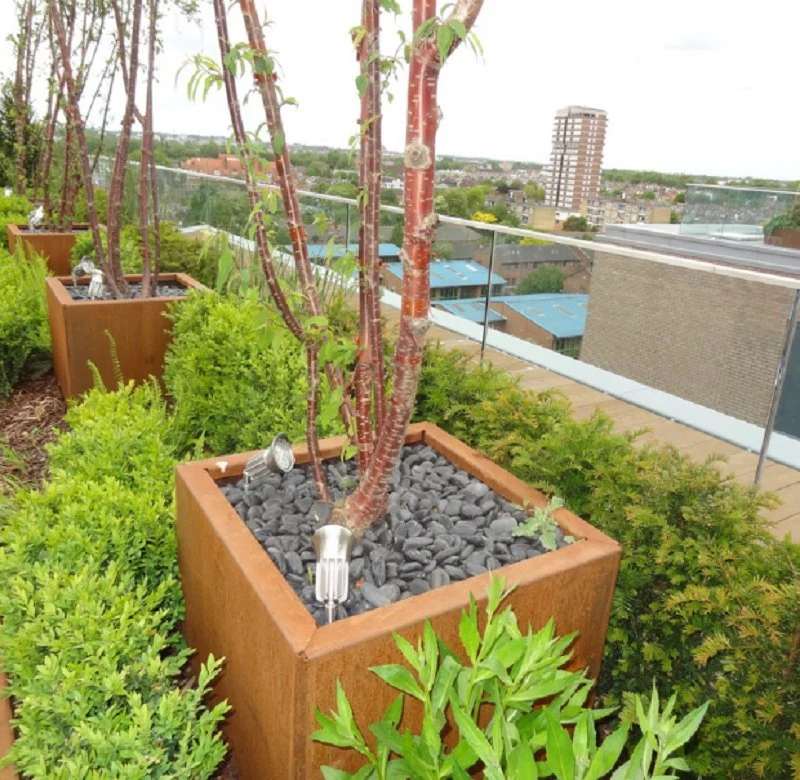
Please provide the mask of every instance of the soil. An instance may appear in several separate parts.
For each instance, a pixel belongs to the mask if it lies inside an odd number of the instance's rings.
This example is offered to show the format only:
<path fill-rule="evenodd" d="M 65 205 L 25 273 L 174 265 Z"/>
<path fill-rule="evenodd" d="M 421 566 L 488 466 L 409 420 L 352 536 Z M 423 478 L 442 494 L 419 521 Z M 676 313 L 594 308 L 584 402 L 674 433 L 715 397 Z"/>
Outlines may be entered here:
<path fill-rule="evenodd" d="M 350 583 L 348 599 L 337 608 L 336 619 L 342 619 L 510 564 L 549 552 L 538 536 L 518 536 L 513 532 L 529 516 L 525 509 L 513 505 L 428 446 L 420 444 L 405 447 L 399 464 L 393 473 L 386 518 L 368 530 L 352 549 L 349 576 Z M 269 474 L 263 483 L 245 491 L 243 480 L 220 486 L 229 501 L 320 626 L 328 622 L 323 606 L 316 601 L 314 585 L 316 558 L 311 539 L 315 530 L 329 520 L 330 506 L 316 500 L 316 491 L 310 467 L 304 465 L 285 474 Z M 356 461 L 326 461 L 325 467 L 334 500 L 343 497 L 356 486 Z M 557 548 L 571 543 L 558 529 L 555 534 Z"/>
<path fill-rule="evenodd" d="M 66 429 L 64 418 L 66 407 L 54 375 L 50 373 L 40 377 L 22 380 L 14 389 L 10 397 L 0 402 L 0 493 L 9 492 L 12 485 L 20 483 L 37 487 L 47 474 L 48 462 L 45 445 L 53 441 L 58 431 Z M 12 455 L 4 451 L 6 447 L 13 451 Z"/>
<path fill-rule="evenodd" d="M 184 297 L 187 293 L 187 289 L 182 285 L 169 282 L 159 282 L 156 292 L 156 297 Z M 88 285 L 82 284 L 76 285 L 66 284 L 65 288 L 73 300 L 88 300 Z M 127 299 L 140 298 L 141 284 L 137 283 L 130 283 L 128 286 L 128 292 Z M 112 296 L 106 287 L 106 289 L 103 300 L 113 300 Z"/>

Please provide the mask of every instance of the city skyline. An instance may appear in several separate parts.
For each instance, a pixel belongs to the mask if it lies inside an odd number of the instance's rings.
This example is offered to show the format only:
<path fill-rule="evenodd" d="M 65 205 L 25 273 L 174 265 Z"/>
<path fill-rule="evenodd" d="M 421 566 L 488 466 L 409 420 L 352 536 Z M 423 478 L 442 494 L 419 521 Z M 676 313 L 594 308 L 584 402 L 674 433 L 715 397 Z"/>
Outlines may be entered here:
<path fill-rule="evenodd" d="M 788 180 L 800 179 L 800 158 L 793 146 L 800 121 L 800 106 L 785 99 L 785 82 L 792 67 L 792 31 L 800 27 L 800 7 L 777 0 L 765 0 L 757 17 L 740 18 L 716 2 L 699 5 L 676 0 L 668 16 L 642 28 L 640 7 L 627 0 L 618 0 L 613 9 L 581 0 L 570 6 L 570 24 L 565 23 L 563 8 L 535 7 L 520 0 L 487 0 L 477 31 L 485 51 L 485 61 L 479 61 L 465 48 L 457 52 L 443 73 L 440 96 L 443 115 L 437 152 L 442 155 L 547 162 L 553 114 L 564 104 L 601 105 L 613 119 L 606 142 L 604 167 Z M 298 99 L 300 106 L 285 109 L 288 143 L 342 147 L 357 130 L 356 65 L 348 30 L 359 21 L 357 0 L 328 4 L 269 0 L 273 24 L 267 31 L 268 42 L 276 49 L 285 93 Z M 229 122 L 223 93 L 212 90 L 206 104 L 191 104 L 186 97 L 187 71 L 176 83 L 176 73 L 188 57 L 199 52 L 218 57 L 211 9 L 203 6 L 200 27 L 189 25 L 170 10 L 162 24 L 164 44 L 156 93 L 155 126 L 159 132 L 227 135 Z M 394 86 L 395 101 L 386 105 L 384 137 L 387 148 L 399 151 L 403 147 L 405 70 Z M 396 50 L 395 22 L 386 14 L 383 52 Z M 0 46 L 0 72 L 7 76 L 14 72 L 9 42 Z M 247 125 L 254 130 L 263 119 L 254 101 L 245 109 Z M 234 38 L 239 33 L 239 16 L 233 8 L 230 14 Z M 563 37 L 569 37 L 570 58 L 562 57 Z"/>

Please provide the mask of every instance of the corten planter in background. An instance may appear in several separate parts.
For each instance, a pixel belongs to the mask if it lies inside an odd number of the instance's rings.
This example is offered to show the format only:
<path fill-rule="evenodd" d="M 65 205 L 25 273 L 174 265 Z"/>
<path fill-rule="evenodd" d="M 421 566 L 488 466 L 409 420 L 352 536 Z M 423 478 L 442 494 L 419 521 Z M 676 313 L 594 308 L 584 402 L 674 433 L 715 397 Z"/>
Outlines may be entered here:
<path fill-rule="evenodd" d="M 12 747 L 14 739 L 14 734 L 11 722 L 12 712 L 9 699 L 0 695 L 0 759 L 4 757 Z M 0 780 L 18 780 L 18 775 L 13 765 L 5 768 L 0 768 Z M 7 684 L 6 678 L 0 665 L 0 694 L 3 692 Z"/>
<path fill-rule="evenodd" d="M 468 606 L 470 592 L 484 606 L 490 572 L 319 628 L 319 627 L 214 481 L 240 477 L 250 453 L 179 465 L 176 474 L 178 549 L 186 612 L 184 633 L 189 645 L 197 649 L 196 663 L 212 653 L 227 660 L 214 692 L 216 700 L 228 699 L 233 709 L 224 731 L 243 780 L 302 780 L 320 776 L 318 767 L 324 763 L 354 772 L 360 761 L 357 755 L 310 741 L 316 705 L 326 711 L 335 706 L 336 679 L 342 680 L 361 730 L 369 736 L 368 724 L 378 721 L 397 693 L 368 671 L 369 666 L 403 661 L 391 636 L 394 630 L 415 643 L 428 617 L 441 638 L 454 650 L 460 649 L 458 628 L 461 611 Z M 541 627 L 552 615 L 559 633 L 580 632 L 573 646 L 572 669 L 588 668 L 591 676 L 598 676 L 621 553 L 619 545 L 565 509 L 555 514 L 561 528 L 581 541 L 557 551 L 507 566 L 493 572 L 518 586 L 510 598 L 521 627 Z M 406 443 L 426 443 L 510 501 L 544 507 L 546 497 L 432 424 L 418 424 L 409 427 Z M 403 726 L 419 729 L 421 710 L 407 700 Z M 344 438 L 321 441 L 323 458 L 340 455 Z M 305 446 L 294 447 L 297 463 L 309 462 Z"/>
<path fill-rule="evenodd" d="M 800 250 L 800 228 L 777 228 L 771 232 L 771 234 L 765 238 L 765 243 L 772 245 L 790 249 L 796 249 Z"/>
<path fill-rule="evenodd" d="M 73 300 L 65 286 L 72 283 L 71 277 L 51 277 L 46 280 L 47 299 L 54 369 L 61 390 L 65 398 L 78 396 L 95 386 L 89 362 L 96 366 L 105 385 L 111 389 L 117 385 L 117 368 L 114 363 L 109 335 L 113 339 L 120 371 L 124 380 L 144 381 L 151 375 L 161 379 L 165 354 L 171 335 L 171 322 L 163 315 L 169 304 L 183 299 L 179 296 L 107 300 Z M 187 288 L 207 289 L 185 274 L 167 273 L 160 275 L 160 281 L 180 284 Z M 127 282 L 141 282 L 141 275 L 127 275 Z M 88 279 L 82 279 L 79 284 L 88 285 Z"/>
<path fill-rule="evenodd" d="M 29 231 L 28 225 L 7 224 L 7 231 L 9 250 L 13 253 L 18 242 L 24 248 L 27 256 L 32 250 L 45 258 L 48 267 L 54 275 L 61 276 L 69 275 L 71 270 L 71 261 L 70 254 L 79 233 L 90 229 L 89 224 L 74 224 L 71 231 Z"/>

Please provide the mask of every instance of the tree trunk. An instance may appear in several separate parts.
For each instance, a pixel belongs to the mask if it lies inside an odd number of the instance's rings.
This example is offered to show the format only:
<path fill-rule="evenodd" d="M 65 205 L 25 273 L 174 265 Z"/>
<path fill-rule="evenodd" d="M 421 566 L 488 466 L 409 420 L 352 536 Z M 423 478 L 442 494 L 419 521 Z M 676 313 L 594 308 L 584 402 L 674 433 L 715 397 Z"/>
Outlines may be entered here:
<path fill-rule="evenodd" d="M 143 279 L 142 295 L 155 295 L 160 271 L 160 217 L 158 213 L 158 200 L 156 172 L 153 148 L 154 144 L 153 117 L 153 83 L 154 79 L 158 10 L 158 0 L 150 0 L 150 9 L 148 51 L 148 61 L 145 114 L 146 122 L 143 131 L 142 148 L 147 147 L 147 166 L 145 171 L 145 160 L 143 156 L 140 162 L 141 170 L 144 171 L 144 185 L 143 198 L 147 198 L 146 185 L 150 184 L 153 238 L 152 275 L 145 286 Z"/>
<path fill-rule="evenodd" d="M 25 139 L 25 131 L 29 116 L 29 106 L 26 100 L 26 94 L 30 93 L 30 89 L 26 84 L 26 76 L 28 61 L 28 52 L 32 44 L 32 23 L 34 8 L 34 0 L 25 0 L 19 8 L 19 31 L 16 41 L 16 68 L 13 92 L 15 118 L 15 139 L 16 173 L 15 190 L 16 194 L 24 196 L 26 191 L 26 165 L 27 159 Z"/>
<path fill-rule="evenodd" d="M 118 289 L 123 292 L 127 287 L 121 267 L 120 240 L 123 201 L 132 127 L 134 118 L 137 77 L 139 65 L 138 57 L 142 8 L 142 0 L 133 0 L 129 60 L 125 64 L 124 43 L 124 36 L 119 37 L 118 46 L 123 74 L 127 68 L 126 91 L 126 102 L 111 181 L 109 187 L 107 217 L 107 238 L 110 269 Z M 119 13 L 118 0 L 111 0 L 116 13 Z"/>
<path fill-rule="evenodd" d="M 263 71 L 254 68 L 254 80 L 261 96 L 273 149 L 276 171 L 292 245 L 296 272 L 298 276 L 306 310 L 313 316 L 323 316 L 323 311 L 320 303 L 308 254 L 306 235 L 298 200 L 296 182 L 291 164 L 280 112 L 280 105 L 274 83 L 275 74 L 268 75 Z M 250 47 L 256 54 L 263 65 L 270 60 L 253 0 L 240 0 L 239 3 Z M 343 386 L 343 379 L 340 371 L 328 363 L 325 370 L 331 387 L 336 388 Z M 346 429 L 351 431 L 352 415 L 348 403 L 343 399 L 340 413 Z"/>
<path fill-rule="evenodd" d="M 99 227 L 99 221 L 94 196 L 94 191 L 88 151 L 83 124 L 79 109 L 70 58 L 70 52 L 67 42 L 67 37 L 55 0 L 47 0 L 50 16 L 61 55 L 64 80 L 66 84 L 68 96 L 67 112 L 71 116 L 78 143 L 85 182 L 87 198 L 87 206 L 96 255 L 100 266 L 106 276 L 106 280 L 113 295 L 119 296 L 119 290 L 106 262 Z"/>
<path fill-rule="evenodd" d="M 409 74 L 404 186 L 405 232 L 402 252 L 403 274 L 400 328 L 394 358 L 394 381 L 386 420 L 377 438 L 373 455 L 366 473 L 362 475 L 355 492 L 350 495 L 338 520 L 358 536 L 384 515 L 392 471 L 400 456 L 416 396 L 430 305 L 429 266 L 437 220 L 434 209 L 435 185 L 435 139 L 440 116 L 437 101 L 438 80 L 442 64 L 434 36 L 417 39 L 412 50 Z M 448 20 L 457 19 L 470 29 L 482 5 L 482 0 L 460 0 Z M 436 13 L 435 0 L 414 0 L 413 27 L 415 31 Z M 451 52 L 459 42 L 454 40 Z"/>
<path fill-rule="evenodd" d="M 153 141 L 152 118 L 152 97 L 157 9 L 157 0 L 150 0 L 149 9 L 148 68 L 147 72 L 145 113 L 143 117 L 141 150 L 139 168 L 140 231 L 141 235 L 143 268 L 141 295 L 144 298 L 150 297 L 155 291 L 157 280 L 151 277 L 151 261 L 148 214 L 149 183 L 152 170 L 151 163 Z"/>
<path fill-rule="evenodd" d="M 224 0 L 214 0 L 214 11 L 221 56 L 223 77 L 234 136 L 244 160 L 245 181 L 256 230 L 256 243 L 261 264 L 270 291 L 280 313 L 289 330 L 306 347 L 308 398 L 306 421 L 306 437 L 317 491 L 321 501 L 331 501 L 330 492 L 322 466 L 316 424 L 319 385 L 318 364 L 318 345 L 312 344 L 292 310 L 283 292 L 273 262 L 262 211 L 257 207 L 259 200 L 255 178 L 255 162 L 248 146 L 238 98 L 234 75 L 225 64 L 230 52 L 230 44 Z"/>

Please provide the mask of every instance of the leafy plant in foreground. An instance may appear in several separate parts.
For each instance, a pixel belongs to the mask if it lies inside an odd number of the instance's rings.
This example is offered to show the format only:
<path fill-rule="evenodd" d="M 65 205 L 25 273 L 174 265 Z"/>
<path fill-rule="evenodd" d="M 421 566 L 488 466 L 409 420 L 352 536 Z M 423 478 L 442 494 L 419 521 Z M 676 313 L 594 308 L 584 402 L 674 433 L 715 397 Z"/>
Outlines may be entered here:
<path fill-rule="evenodd" d="M 468 771 L 481 768 L 486 779 L 555 777 L 559 780 L 595 780 L 610 775 L 628 742 L 630 723 L 623 723 L 598 746 L 595 723 L 612 712 L 584 707 L 593 683 L 583 673 L 564 670 L 570 656 L 567 650 L 575 635 L 557 638 L 552 620 L 537 632 L 521 633 L 511 607 L 498 614 L 498 607 L 513 589 L 504 590 L 504 581 L 494 577 L 488 591 L 485 628 L 479 631 L 477 605 L 472 597 L 469 612 L 463 612 L 459 632 L 466 664 L 437 638 L 428 620 L 417 648 L 395 633 L 395 642 L 411 669 L 399 664 L 374 667 L 370 671 L 401 692 L 378 722 L 369 727 L 377 742 L 373 752 L 356 724 L 344 688 L 337 682 L 337 711 L 328 716 L 317 710 L 316 716 L 321 728 L 311 736 L 315 740 L 361 753 L 367 763 L 353 775 L 329 766 L 321 768 L 326 780 L 350 778 L 383 780 L 469 778 Z M 662 712 L 655 689 L 648 705 L 635 697 L 636 722 L 643 735 L 630 756 L 612 775 L 613 780 L 671 780 L 690 768 L 677 752 L 692 738 L 706 713 L 706 703 L 678 722 L 673 713 L 676 699 L 673 695 Z M 422 703 L 423 723 L 420 735 L 398 730 L 406 695 Z M 452 750 L 441 739 L 450 714 L 460 737 Z M 480 713 L 491 708 L 489 723 L 482 727 Z"/>

